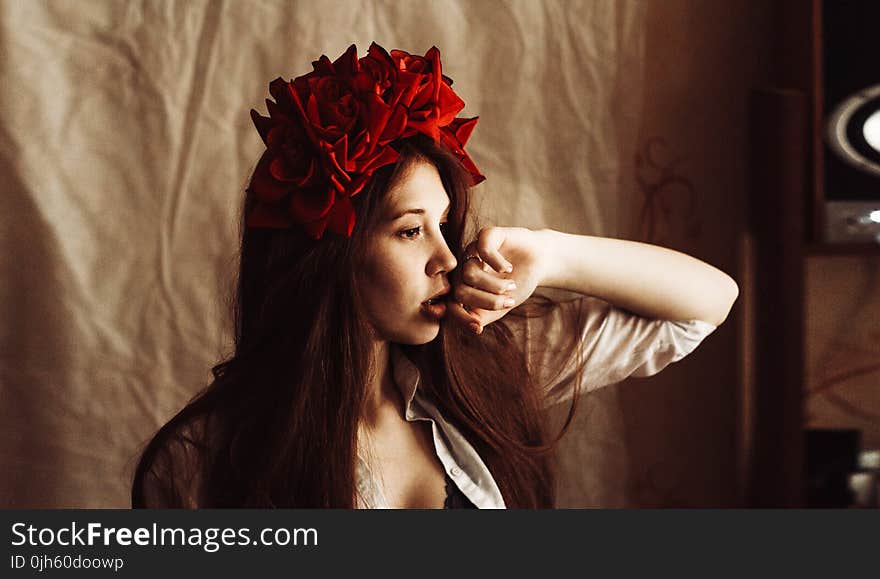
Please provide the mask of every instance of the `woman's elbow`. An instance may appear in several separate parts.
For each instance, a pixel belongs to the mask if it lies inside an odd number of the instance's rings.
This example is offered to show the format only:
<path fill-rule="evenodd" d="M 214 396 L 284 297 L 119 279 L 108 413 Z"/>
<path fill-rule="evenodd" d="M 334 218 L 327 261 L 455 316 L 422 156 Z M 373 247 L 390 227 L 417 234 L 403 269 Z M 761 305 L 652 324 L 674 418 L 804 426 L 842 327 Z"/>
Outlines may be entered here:
<path fill-rule="evenodd" d="M 705 321 L 717 327 L 725 322 L 731 309 L 739 296 L 739 287 L 735 280 L 731 277 L 725 274 L 724 279 L 718 291 L 718 304 L 713 315 L 709 316 Z"/>

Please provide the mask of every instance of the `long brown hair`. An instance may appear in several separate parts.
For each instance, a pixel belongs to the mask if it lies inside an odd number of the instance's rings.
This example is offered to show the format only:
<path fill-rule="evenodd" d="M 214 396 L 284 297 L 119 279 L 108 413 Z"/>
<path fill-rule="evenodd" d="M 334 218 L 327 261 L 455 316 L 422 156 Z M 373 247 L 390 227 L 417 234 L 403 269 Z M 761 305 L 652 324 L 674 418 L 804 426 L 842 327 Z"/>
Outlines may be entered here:
<path fill-rule="evenodd" d="M 447 243 L 461 264 L 469 212 L 468 173 L 447 149 L 421 137 L 401 144 L 401 161 L 376 172 L 370 184 L 357 197 L 357 221 L 351 239 L 329 234 L 316 242 L 300 230 L 248 229 L 242 221 L 253 200 L 246 195 L 242 213 L 240 261 L 233 309 L 235 349 L 230 357 L 212 369 L 214 379 L 150 439 L 138 463 L 132 486 L 132 507 L 323 507 L 350 508 L 354 507 L 358 425 L 364 403 L 371 356 L 369 326 L 359 300 L 356 270 L 364 255 L 365 239 L 378 219 L 385 194 L 408 162 L 419 157 L 436 165 L 450 201 Z M 422 346 L 402 346 L 403 351 L 416 365 L 424 378 L 421 382 L 446 418 L 454 423 L 479 453 L 494 477 L 508 507 L 545 508 L 554 506 L 556 477 L 553 448 L 570 423 L 578 400 L 575 395 L 564 426 L 553 441 L 548 441 L 540 396 L 521 350 L 515 347 L 511 330 L 503 317 L 477 336 L 444 319 L 438 338 Z M 508 315 L 526 315 L 535 308 L 520 307 Z"/>

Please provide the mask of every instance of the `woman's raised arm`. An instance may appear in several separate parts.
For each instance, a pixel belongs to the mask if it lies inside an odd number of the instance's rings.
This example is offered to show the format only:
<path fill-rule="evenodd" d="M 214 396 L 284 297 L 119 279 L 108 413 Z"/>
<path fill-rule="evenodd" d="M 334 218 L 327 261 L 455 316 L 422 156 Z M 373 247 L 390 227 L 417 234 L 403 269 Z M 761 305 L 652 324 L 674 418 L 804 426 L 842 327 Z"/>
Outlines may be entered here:
<path fill-rule="evenodd" d="M 504 316 L 514 307 L 526 301 L 537 287 L 557 288 L 601 299 L 618 307 L 646 318 L 676 321 L 698 320 L 717 327 L 725 320 L 739 293 L 736 281 L 715 267 L 678 251 L 640 242 L 565 233 L 549 229 L 533 230 L 524 228 L 488 227 L 480 230 L 477 237 L 466 249 L 466 255 L 480 257 L 479 261 L 465 260 L 461 267 L 460 277 L 453 280 L 455 300 L 451 304 L 452 315 L 466 323 L 473 323 L 476 331 Z M 515 287 L 508 288 L 509 282 L 515 282 Z"/>
<path fill-rule="evenodd" d="M 536 250 L 542 257 L 539 285 L 567 290 L 600 298 L 617 306 L 646 317 L 673 320 L 700 320 L 718 327 L 725 320 L 739 292 L 736 282 L 729 276 L 715 267 L 678 251 L 640 242 L 565 233 L 549 229 L 534 231 Z"/>

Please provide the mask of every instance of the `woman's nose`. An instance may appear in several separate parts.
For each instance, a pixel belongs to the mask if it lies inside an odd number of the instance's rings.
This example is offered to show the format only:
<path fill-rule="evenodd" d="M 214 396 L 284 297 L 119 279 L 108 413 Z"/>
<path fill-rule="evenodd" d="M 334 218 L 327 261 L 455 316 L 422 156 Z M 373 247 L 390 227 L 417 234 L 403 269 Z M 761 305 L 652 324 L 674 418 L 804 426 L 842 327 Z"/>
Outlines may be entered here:
<path fill-rule="evenodd" d="M 438 246 L 434 261 L 436 271 L 432 272 L 435 274 L 441 271 L 444 272 L 449 272 L 455 269 L 458 263 L 455 256 L 446 244 L 445 240 L 441 240 L 438 244 Z"/>

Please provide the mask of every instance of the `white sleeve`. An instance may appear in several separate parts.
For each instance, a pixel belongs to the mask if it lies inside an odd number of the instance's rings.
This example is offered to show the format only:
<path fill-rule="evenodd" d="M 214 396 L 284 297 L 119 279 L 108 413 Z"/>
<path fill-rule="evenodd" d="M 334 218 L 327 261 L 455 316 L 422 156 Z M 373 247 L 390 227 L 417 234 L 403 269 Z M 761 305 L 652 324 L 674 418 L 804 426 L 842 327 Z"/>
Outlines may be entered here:
<path fill-rule="evenodd" d="M 520 326 L 525 331 L 519 337 L 526 353 L 529 367 L 545 394 L 547 406 L 571 399 L 576 389 L 583 393 L 632 377 L 646 377 L 656 374 L 668 365 L 683 358 L 695 350 L 702 340 L 716 329 L 714 325 L 699 320 L 673 321 L 641 317 L 594 297 L 582 296 L 572 300 L 563 302 L 544 316 L 525 318 Z M 577 370 L 580 363 L 585 364 L 579 382 Z M 583 357 L 579 359 L 579 350 Z"/>

